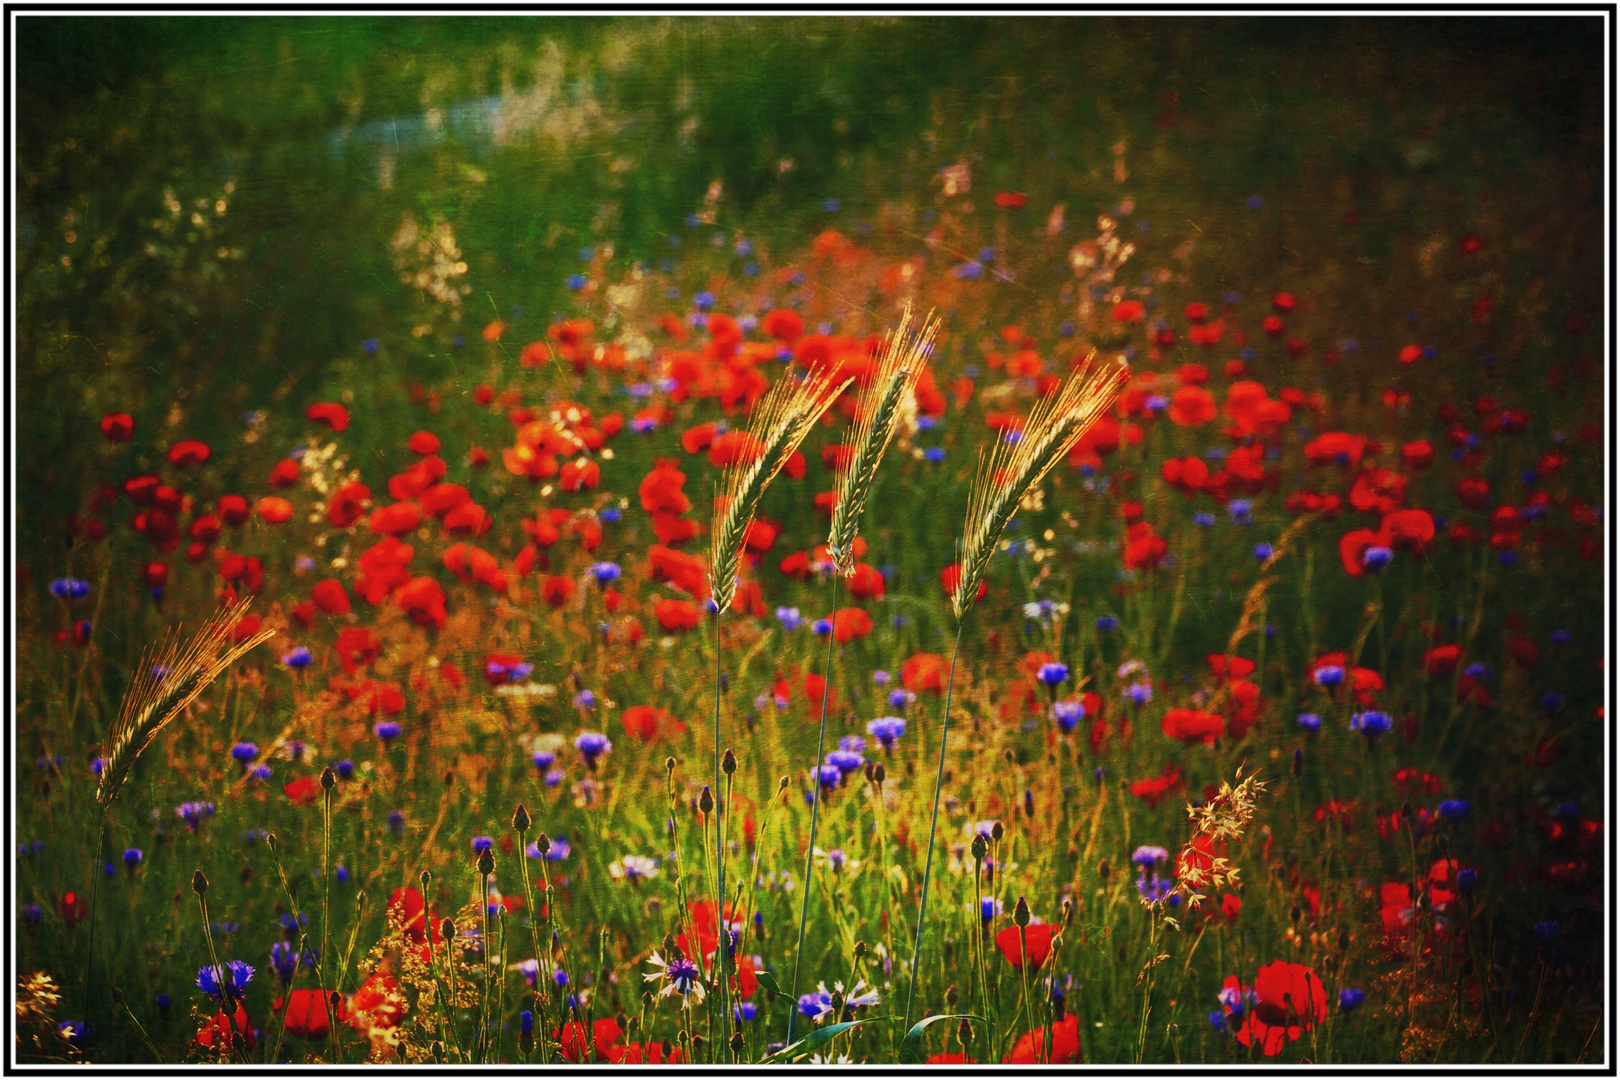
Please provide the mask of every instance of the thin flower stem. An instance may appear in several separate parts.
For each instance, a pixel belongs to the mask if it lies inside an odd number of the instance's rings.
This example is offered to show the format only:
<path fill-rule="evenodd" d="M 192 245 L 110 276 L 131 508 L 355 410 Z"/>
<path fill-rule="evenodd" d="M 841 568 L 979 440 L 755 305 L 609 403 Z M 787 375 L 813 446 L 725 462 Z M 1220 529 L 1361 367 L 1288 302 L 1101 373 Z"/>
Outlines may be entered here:
<path fill-rule="evenodd" d="M 791 988 L 787 1043 L 793 1044 L 798 1013 L 797 1005 L 808 910 L 810 899 L 819 806 L 822 800 L 820 769 L 824 753 L 827 717 L 832 685 L 832 670 L 835 627 L 829 627 L 824 673 L 824 684 L 817 749 L 811 772 L 811 817 L 794 966 L 794 974 Z M 834 602 L 836 595 L 836 576 L 829 575 L 829 600 Z"/>
<path fill-rule="evenodd" d="M 91 986 L 93 978 L 93 964 L 99 883 L 104 872 L 102 866 L 102 853 L 105 847 L 105 835 L 108 812 L 110 808 L 109 804 L 103 806 L 97 824 L 91 864 L 91 893 L 89 909 L 89 929 L 87 945 L 86 970 L 82 993 L 81 1009 L 87 1027 L 91 1020 Z"/>
<path fill-rule="evenodd" d="M 726 962 L 730 944 L 730 929 L 724 912 L 725 890 L 724 861 L 725 850 L 722 823 L 721 789 L 722 759 L 721 740 L 722 664 L 721 613 L 717 610 L 714 616 L 715 642 L 715 706 L 713 727 L 714 743 L 714 784 L 713 789 L 716 880 L 715 896 L 717 928 L 716 982 L 721 1016 L 722 1043 L 726 1042 L 730 1021 L 727 1002 Z M 717 1049 L 711 1052 L 717 1055 L 721 1052 Z"/>
<path fill-rule="evenodd" d="M 954 687 L 954 673 L 959 652 L 963 625 L 959 619 L 949 670 L 941 727 L 941 740 L 937 766 L 925 869 L 923 878 L 915 943 L 911 964 L 907 1003 L 902 1030 L 909 1031 L 912 1023 L 913 1009 L 918 977 L 917 973 L 923 932 L 926 925 L 926 910 L 934 851 L 941 792 L 948 739 L 951 700 Z"/>

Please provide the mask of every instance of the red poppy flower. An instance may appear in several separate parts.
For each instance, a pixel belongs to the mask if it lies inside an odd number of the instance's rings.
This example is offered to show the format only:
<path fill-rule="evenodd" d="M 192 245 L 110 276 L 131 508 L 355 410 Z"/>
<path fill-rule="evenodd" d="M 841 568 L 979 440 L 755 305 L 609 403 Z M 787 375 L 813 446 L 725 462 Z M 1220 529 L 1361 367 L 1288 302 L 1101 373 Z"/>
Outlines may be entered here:
<path fill-rule="evenodd" d="M 1189 498 L 1206 485 L 1210 475 L 1209 468 L 1203 460 L 1195 456 L 1188 456 L 1180 459 L 1171 459 L 1165 462 L 1161 470 L 1161 475 L 1165 482 L 1176 488 Z"/>
<path fill-rule="evenodd" d="M 1179 387 L 1172 395 L 1169 416 L 1172 421 L 1179 426 L 1187 427 L 1196 426 L 1214 419 L 1217 413 L 1213 394 L 1202 386 L 1194 384 L 1187 384 Z"/>
<path fill-rule="evenodd" d="M 1032 924 L 1022 928 L 1015 926 L 1006 927 L 995 935 L 995 943 L 1011 966 L 1018 968 L 1024 966 L 1024 946 L 1027 942 L 1029 959 L 1035 968 L 1040 968 L 1051 954 L 1053 940 L 1057 927 L 1045 924 Z"/>
<path fill-rule="evenodd" d="M 132 440 L 135 427 L 135 420 L 128 413 L 112 413 L 104 416 L 100 423 L 101 429 L 108 442 L 115 443 L 124 443 Z"/>
<path fill-rule="evenodd" d="M 419 505 L 413 501 L 395 503 L 373 510 L 368 521 L 368 526 L 373 533 L 381 535 L 396 536 L 412 531 L 421 523 L 422 515 Z"/>
<path fill-rule="evenodd" d="M 210 446 L 198 440 L 184 440 L 173 445 L 168 452 L 167 457 L 171 464 L 183 467 L 195 466 L 206 462 L 211 454 Z"/>
<path fill-rule="evenodd" d="M 699 607 L 691 601 L 675 599 L 664 599 L 656 602 L 653 607 L 654 614 L 662 629 L 667 633 L 671 633 L 693 629 L 702 623 L 703 613 Z"/>
<path fill-rule="evenodd" d="M 1163 718 L 1162 729 L 1166 735 L 1184 742 L 1212 742 L 1225 732 L 1225 721 L 1217 714 L 1191 709 L 1179 708 L 1169 710 Z"/>
<path fill-rule="evenodd" d="M 222 1009 L 210 1017 L 196 1035 L 196 1042 L 205 1048 L 228 1047 L 234 1051 L 251 1051 L 257 1044 L 244 1004 L 237 1002 L 234 1016 L 228 1016 Z"/>
<path fill-rule="evenodd" d="M 1256 669 L 1256 662 L 1240 657 L 1211 654 L 1206 657 L 1206 661 L 1215 676 L 1242 680 Z"/>
<path fill-rule="evenodd" d="M 886 583 L 882 573 L 867 563 L 858 563 L 850 576 L 845 579 L 851 595 L 860 600 L 881 600 L 886 593 Z"/>
<path fill-rule="evenodd" d="M 775 309 L 766 314 L 761 323 L 761 329 L 767 334 L 783 342 L 792 343 L 802 336 L 804 327 L 803 319 L 795 312 L 785 309 Z"/>
<path fill-rule="evenodd" d="M 341 404 L 329 402 L 325 402 L 311 405 L 305 414 L 309 420 L 327 424 L 335 432 L 342 432 L 346 430 L 349 424 L 349 417 L 348 410 Z"/>
<path fill-rule="evenodd" d="M 663 735 L 677 735 L 685 732 L 687 725 L 675 719 L 667 710 L 646 705 L 639 705 L 626 708 L 620 718 L 628 734 L 644 742 L 650 742 Z"/>
<path fill-rule="evenodd" d="M 322 792 L 319 782 L 313 776 L 304 776 L 289 782 L 283 786 L 283 792 L 292 802 L 298 805 L 313 805 L 320 800 Z"/>
<path fill-rule="evenodd" d="M 642 509 L 650 513 L 686 514 L 691 507 L 690 499 L 682 492 L 686 477 L 673 462 L 666 459 L 658 461 L 638 487 Z"/>
<path fill-rule="evenodd" d="M 942 571 L 940 579 L 946 596 L 948 598 L 953 596 L 960 582 L 962 568 L 960 564 L 951 564 Z M 981 600 L 986 596 L 988 589 L 987 582 L 981 578 L 975 600 Z"/>
<path fill-rule="evenodd" d="M 914 693 L 931 692 L 938 694 L 943 693 L 945 676 L 947 671 L 945 658 L 939 654 L 925 653 L 917 653 L 902 663 L 901 670 L 902 685 L 908 690 Z"/>
<path fill-rule="evenodd" d="M 925 1059 L 925 1064 L 977 1064 L 976 1060 L 962 1053 L 942 1053 L 931 1055 Z"/>
<path fill-rule="evenodd" d="M 620 1047 L 611 1045 L 607 1051 L 609 1061 L 615 1064 L 635 1065 L 642 1064 L 685 1064 L 685 1059 L 681 1048 L 672 1044 L 667 1040 L 660 1042 L 630 1043 Z"/>
<path fill-rule="evenodd" d="M 285 998 L 277 998 L 272 1004 L 272 1011 L 280 1011 L 284 1004 L 287 1010 L 285 1017 L 285 1030 L 290 1035 L 310 1040 L 323 1040 L 329 1035 L 332 1012 L 327 991 L 306 988 L 295 990 Z M 341 1022 L 348 1021 L 348 1012 L 345 1004 L 340 997 L 335 1017 Z"/>
<path fill-rule="evenodd" d="M 293 506 L 288 500 L 274 496 L 265 496 L 258 500 L 255 509 L 259 516 L 269 524 L 280 524 L 289 520 L 293 513 Z"/>
<path fill-rule="evenodd" d="M 995 204 L 999 207 L 1007 209 L 1022 209 L 1026 203 L 1026 195 L 1022 192 L 1015 192 L 1003 191 L 997 193 L 994 198 Z"/>
<path fill-rule="evenodd" d="M 353 1029 L 368 1035 L 375 1031 L 391 1029 L 400 1024 L 407 1010 L 407 1001 L 393 976 L 385 971 L 379 971 L 366 980 L 348 999 L 349 1023 Z"/>
<path fill-rule="evenodd" d="M 664 581 L 698 599 L 708 598 L 707 570 L 701 558 L 658 545 L 649 548 L 648 566 L 649 574 L 653 581 Z"/>
<path fill-rule="evenodd" d="M 395 889 L 388 900 L 387 909 L 390 922 L 397 922 L 408 937 L 419 945 L 430 940 L 436 943 L 439 939 L 438 921 L 427 908 L 423 895 L 415 887 L 405 886 Z"/>
<path fill-rule="evenodd" d="M 447 616 L 443 589 L 436 580 L 430 577 L 415 577 L 402 584 L 393 594 L 393 598 L 412 620 L 419 625 L 437 630 L 443 629 Z"/>
<path fill-rule="evenodd" d="M 837 644 L 846 644 L 853 639 L 866 637 L 872 630 L 874 624 L 869 614 L 861 608 L 845 608 L 835 611 L 833 618 L 833 633 Z"/>
<path fill-rule="evenodd" d="M 1234 1034 L 1240 1044 L 1248 1047 L 1258 1040 L 1265 1056 L 1277 1056 L 1288 1041 L 1294 1041 L 1328 1016 L 1327 994 L 1319 978 L 1309 969 L 1301 965 L 1283 961 L 1275 961 L 1260 968 L 1254 984 L 1256 999 L 1243 1024 Z M 1235 987 L 1237 981 L 1235 976 L 1228 978 L 1227 983 Z"/>
<path fill-rule="evenodd" d="M 605 1017 L 594 1021 L 589 1036 L 583 1024 L 577 1021 L 572 1021 L 564 1025 L 560 1032 L 553 1032 L 553 1037 L 558 1039 L 563 1057 L 569 1062 L 578 1063 L 586 1060 L 591 1053 L 593 1036 L 597 1061 L 611 1060 L 613 1049 L 623 1035 L 623 1031 L 615 1018 Z"/>
<path fill-rule="evenodd" d="M 600 482 L 601 467 L 594 461 L 572 461 L 563 465 L 560 471 L 559 486 L 564 492 L 576 492 L 597 487 Z"/>
<path fill-rule="evenodd" d="M 1067 1064 L 1079 1061 L 1081 1054 L 1078 1016 L 1071 1014 L 1049 1027 L 1038 1028 L 1023 1035 L 1003 1060 L 1003 1064 Z"/>
<path fill-rule="evenodd" d="M 1112 320 L 1118 323 L 1124 324 L 1139 322 L 1143 319 L 1145 311 L 1144 306 L 1141 301 L 1129 300 L 1117 304 L 1112 308 L 1111 315 Z"/>

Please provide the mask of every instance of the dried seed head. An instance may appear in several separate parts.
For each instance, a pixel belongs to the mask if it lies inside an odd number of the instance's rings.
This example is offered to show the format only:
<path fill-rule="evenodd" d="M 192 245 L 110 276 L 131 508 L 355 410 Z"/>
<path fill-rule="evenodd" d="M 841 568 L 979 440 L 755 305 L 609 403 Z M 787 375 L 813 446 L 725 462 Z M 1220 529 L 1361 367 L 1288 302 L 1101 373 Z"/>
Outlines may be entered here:
<path fill-rule="evenodd" d="M 209 881 L 201 869 L 197 869 L 194 873 L 191 883 L 192 890 L 200 897 L 205 895 L 209 887 Z"/>
<path fill-rule="evenodd" d="M 514 812 L 512 822 L 514 830 L 522 834 L 526 833 L 532 823 L 530 816 L 524 804 L 519 803 Z"/>
<path fill-rule="evenodd" d="M 727 748 L 723 755 L 721 765 L 723 773 L 728 776 L 733 775 L 737 769 L 737 762 L 733 749 Z"/>

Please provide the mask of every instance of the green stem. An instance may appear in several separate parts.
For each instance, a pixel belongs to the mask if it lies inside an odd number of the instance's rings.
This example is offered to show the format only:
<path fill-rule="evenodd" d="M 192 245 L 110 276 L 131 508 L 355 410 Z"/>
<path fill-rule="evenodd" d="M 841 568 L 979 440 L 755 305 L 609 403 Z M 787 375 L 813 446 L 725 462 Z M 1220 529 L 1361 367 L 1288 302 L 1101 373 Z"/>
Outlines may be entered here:
<path fill-rule="evenodd" d="M 810 829 L 806 855 L 806 862 L 792 984 L 791 989 L 787 1041 L 791 1045 L 794 1041 L 798 1011 L 797 1004 L 808 910 L 810 899 L 819 806 L 822 799 L 820 769 L 824 754 L 826 727 L 832 683 L 832 667 L 835 632 L 833 627 L 829 627 L 826 654 L 824 684 L 817 749 L 811 772 L 811 786 L 812 796 Z M 829 575 L 830 595 L 835 597 L 831 583 L 837 579 Z"/>
<path fill-rule="evenodd" d="M 717 928 L 716 982 L 721 1016 L 721 1043 L 727 1042 L 731 1022 L 727 1001 L 726 962 L 730 944 L 730 929 L 724 912 L 725 886 L 721 796 L 722 754 L 721 746 L 722 658 L 720 612 L 716 611 L 714 618 L 716 663 L 715 668 L 715 707 L 713 725 L 714 747 L 714 780 L 713 784 L 716 879 L 715 897 Z M 710 1052 L 717 1055 L 721 1052 L 716 1048 Z"/>
<path fill-rule="evenodd" d="M 958 658 L 963 624 L 959 621 L 949 670 L 941 728 L 941 740 L 937 767 L 927 853 L 920 900 L 919 915 L 910 972 L 910 982 L 902 1031 L 909 1031 L 911 1026 L 922 937 L 926 923 L 926 909 L 934 852 L 937 823 L 948 739 L 951 700 L 954 687 L 954 672 Z"/>

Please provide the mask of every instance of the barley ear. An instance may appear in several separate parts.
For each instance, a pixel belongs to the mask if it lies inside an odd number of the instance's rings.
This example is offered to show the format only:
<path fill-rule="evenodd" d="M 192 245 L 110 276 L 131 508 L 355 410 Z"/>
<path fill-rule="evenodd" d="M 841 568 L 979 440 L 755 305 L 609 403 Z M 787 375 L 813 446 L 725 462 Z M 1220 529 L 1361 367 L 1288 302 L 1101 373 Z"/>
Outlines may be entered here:
<path fill-rule="evenodd" d="M 890 335 L 887 346 L 859 398 L 853 453 L 839 481 L 828 543 L 829 554 L 838 572 L 848 577 L 854 570 L 853 544 L 869 493 L 882 458 L 894 436 L 902 412 L 926 366 L 939 325 L 932 312 L 913 333 L 910 306 L 908 302 L 897 329 Z"/>
<path fill-rule="evenodd" d="M 999 441 L 988 453 L 981 452 L 979 466 L 970 493 L 962 542 L 961 573 L 952 596 L 953 611 L 960 621 L 976 602 L 977 593 L 1002 534 L 1021 502 L 1068 453 L 1116 400 L 1130 371 L 1123 361 L 1113 365 L 1094 365 L 1089 356 L 1061 387 L 1047 394 L 1033 409 L 1016 442 Z"/>
<path fill-rule="evenodd" d="M 214 614 L 190 640 L 183 642 L 176 628 L 154 654 L 143 655 L 140 666 L 123 697 L 118 716 L 105 734 L 101 755 L 103 763 L 95 797 L 102 806 L 110 805 L 127 779 L 136 760 L 164 728 L 192 702 L 218 676 L 249 651 L 273 637 L 275 630 L 263 629 L 240 642 L 233 642 L 230 635 L 252 601 L 250 596 Z"/>
<path fill-rule="evenodd" d="M 820 373 L 799 381 L 784 377 L 756 404 L 748 430 L 756 451 L 726 468 L 711 530 L 710 586 L 715 612 L 725 612 L 735 596 L 740 562 L 748 525 L 753 520 L 766 487 L 786 465 L 810 430 L 848 385 L 849 379 L 836 380 L 831 373 Z"/>

